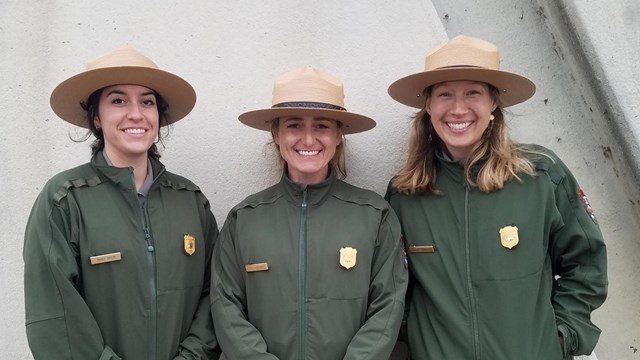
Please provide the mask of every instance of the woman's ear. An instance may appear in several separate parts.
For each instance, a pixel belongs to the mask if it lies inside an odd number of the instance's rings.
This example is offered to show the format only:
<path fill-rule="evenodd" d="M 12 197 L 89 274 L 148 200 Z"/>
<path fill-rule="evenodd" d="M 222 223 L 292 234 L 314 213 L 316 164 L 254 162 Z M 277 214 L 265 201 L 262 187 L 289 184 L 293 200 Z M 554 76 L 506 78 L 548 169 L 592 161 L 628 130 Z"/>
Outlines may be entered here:
<path fill-rule="evenodd" d="M 94 125 L 96 129 L 101 129 L 101 124 L 100 120 L 98 116 L 96 116 L 93 120 Z"/>

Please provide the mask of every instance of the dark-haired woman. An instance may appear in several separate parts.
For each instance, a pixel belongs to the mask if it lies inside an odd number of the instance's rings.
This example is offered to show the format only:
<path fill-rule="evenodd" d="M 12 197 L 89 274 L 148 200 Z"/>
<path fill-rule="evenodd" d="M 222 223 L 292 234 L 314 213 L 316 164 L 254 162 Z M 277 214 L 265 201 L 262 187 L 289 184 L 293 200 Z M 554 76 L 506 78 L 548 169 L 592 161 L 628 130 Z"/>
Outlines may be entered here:
<path fill-rule="evenodd" d="M 48 181 L 34 204 L 26 229 L 24 251 L 25 273 L 26 332 L 30 347 L 35 359 L 210 359 L 218 352 L 209 311 L 209 291 L 211 254 L 218 230 L 207 199 L 192 181 L 164 170 L 156 145 L 160 128 L 185 117 L 195 105 L 195 92 L 186 81 L 177 76 L 159 69 L 152 61 L 131 47 L 121 47 L 89 62 L 85 71 L 66 80 L 56 87 L 51 96 L 51 106 L 56 114 L 72 124 L 89 129 L 95 137 L 90 162 L 56 175 Z"/>

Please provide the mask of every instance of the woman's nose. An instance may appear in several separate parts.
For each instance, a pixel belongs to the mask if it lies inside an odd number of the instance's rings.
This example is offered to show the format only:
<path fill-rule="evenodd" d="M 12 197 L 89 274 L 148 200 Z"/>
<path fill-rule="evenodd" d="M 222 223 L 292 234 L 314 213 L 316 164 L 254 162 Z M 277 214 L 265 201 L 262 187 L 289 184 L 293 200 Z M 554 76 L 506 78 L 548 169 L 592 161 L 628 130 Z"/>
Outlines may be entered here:
<path fill-rule="evenodd" d="M 307 127 L 304 129 L 303 136 L 303 144 L 307 146 L 310 146 L 314 144 L 315 138 L 314 133 L 312 128 Z"/>
<path fill-rule="evenodd" d="M 465 102 L 464 98 L 458 97 L 456 97 L 452 105 L 451 112 L 453 114 L 463 114 L 467 112 L 468 108 Z"/>
<path fill-rule="evenodd" d="M 142 112 L 140 108 L 142 106 L 139 104 L 134 103 L 130 105 L 128 115 L 129 118 L 135 120 L 139 120 L 143 118 Z"/>

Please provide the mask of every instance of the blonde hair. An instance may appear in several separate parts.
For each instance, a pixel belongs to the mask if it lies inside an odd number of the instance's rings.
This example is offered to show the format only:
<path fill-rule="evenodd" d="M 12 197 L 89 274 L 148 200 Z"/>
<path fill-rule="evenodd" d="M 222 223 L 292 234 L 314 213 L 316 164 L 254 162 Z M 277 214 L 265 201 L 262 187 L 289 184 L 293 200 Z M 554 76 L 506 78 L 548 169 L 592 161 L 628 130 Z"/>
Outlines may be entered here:
<path fill-rule="evenodd" d="M 478 145 L 474 148 L 464 164 L 464 176 L 466 184 L 470 186 L 476 186 L 483 192 L 492 192 L 502 189 L 505 183 L 515 178 L 521 181 L 520 175 L 524 174 L 534 176 L 536 172 L 535 167 L 527 155 L 531 154 L 542 155 L 527 149 L 510 138 L 502 109 L 499 105 L 493 112 L 495 118 L 491 121 Z M 442 194 L 435 186 L 438 174 L 437 167 L 437 152 L 446 150 L 446 146 L 433 128 L 430 115 L 426 112 L 426 106 L 414 116 L 409 141 L 408 158 L 399 173 L 392 181 L 392 185 L 401 192 L 407 194 L 425 193 Z M 498 102 L 498 90 L 489 84 L 493 99 Z M 431 87 L 425 90 L 425 106 L 431 92 Z M 473 171 L 480 163 L 481 166 L 474 181 Z"/>
<path fill-rule="evenodd" d="M 335 153 L 333 157 L 329 163 L 330 168 L 335 172 L 337 178 L 343 180 L 347 177 L 346 162 L 346 157 L 345 153 L 346 141 L 344 134 L 342 134 L 340 143 L 337 145 Z M 271 131 L 272 139 L 271 143 L 274 145 L 279 158 L 280 163 L 283 167 L 286 162 L 281 156 L 279 145 L 274 142 L 275 133 L 278 131 L 279 126 L 280 118 L 277 118 L 271 121 Z M 336 122 L 339 131 L 343 126 L 341 122 L 336 120 L 331 120 Z"/>

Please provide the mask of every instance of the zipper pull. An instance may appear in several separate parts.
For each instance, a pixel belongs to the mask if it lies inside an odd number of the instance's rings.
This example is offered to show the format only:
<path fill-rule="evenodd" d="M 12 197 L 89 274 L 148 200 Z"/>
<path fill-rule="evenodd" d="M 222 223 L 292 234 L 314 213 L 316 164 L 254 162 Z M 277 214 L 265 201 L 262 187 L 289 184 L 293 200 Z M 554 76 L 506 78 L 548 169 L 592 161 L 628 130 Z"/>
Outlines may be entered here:
<path fill-rule="evenodd" d="M 305 184 L 305 186 L 303 190 L 303 195 L 301 207 L 304 208 L 308 207 L 307 206 L 307 202 L 308 188 Z"/>
<path fill-rule="evenodd" d="M 147 244 L 147 249 L 149 252 L 153 252 L 154 251 L 154 247 L 151 243 L 151 236 L 150 236 L 148 228 L 145 228 L 144 230 L 145 236 L 145 240 Z"/>

